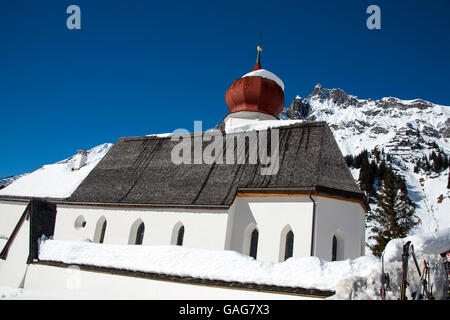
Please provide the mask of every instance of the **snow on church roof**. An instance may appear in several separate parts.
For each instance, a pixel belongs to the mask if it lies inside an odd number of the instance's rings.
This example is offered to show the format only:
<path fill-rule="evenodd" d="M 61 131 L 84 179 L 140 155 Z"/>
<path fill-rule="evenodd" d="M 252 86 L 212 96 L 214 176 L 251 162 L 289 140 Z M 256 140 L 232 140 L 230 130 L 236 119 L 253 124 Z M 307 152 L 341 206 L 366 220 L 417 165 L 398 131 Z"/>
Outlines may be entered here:
<path fill-rule="evenodd" d="M 263 69 L 259 69 L 250 72 L 241 77 L 243 78 L 246 77 L 260 77 L 268 79 L 273 81 L 277 83 L 281 88 L 284 92 L 284 84 L 282 80 L 277 76 L 273 73 L 267 70 Z"/>
<path fill-rule="evenodd" d="M 174 164 L 170 158 L 174 146 L 180 141 L 171 141 L 170 137 L 145 136 L 141 137 L 120 138 L 117 142 L 68 199 L 71 202 L 104 203 L 109 204 L 142 204 L 162 206 L 207 207 L 216 207 L 227 208 L 232 204 L 238 190 L 294 190 L 306 192 L 312 188 L 321 188 L 343 193 L 347 196 L 362 200 L 363 195 L 357 186 L 348 168 L 327 124 L 323 122 L 299 123 L 279 128 L 279 171 L 273 175 L 260 175 L 261 164 L 206 164 Z M 206 140 L 203 147 L 208 145 Z"/>
<path fill-rule="evenodd" d="M 113 145 L 109 143 L 105 143 L 88 150 L 86 164 L 78 170 L 72 171 L 75 160 L 75 155 L 69 158 L 50 165 L 45 165 L 29 174 L 23 176 L 18 179 L 0 191 L 0 196 L 46 197 L 51 198 L 68 198 L 109 150 Z"/>

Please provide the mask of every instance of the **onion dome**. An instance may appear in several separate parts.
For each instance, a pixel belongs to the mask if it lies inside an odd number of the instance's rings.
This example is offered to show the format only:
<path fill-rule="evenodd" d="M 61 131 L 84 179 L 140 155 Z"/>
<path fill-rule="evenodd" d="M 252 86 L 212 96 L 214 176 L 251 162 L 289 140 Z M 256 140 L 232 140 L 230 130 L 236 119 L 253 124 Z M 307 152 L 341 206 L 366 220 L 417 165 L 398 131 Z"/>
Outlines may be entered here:
<path fill-rule="evenodd" d="M 257 60 L 253 70 L 233 82 L 226 92 L 225 99 L 230 112 L 233 113 L 243 111 L 248 111 L 259 112 L 271 115 L 275 117 L 282 111 L 284 104 L 284 85 L 280 78 L 271 72 L 261 68 L 260 59 L 260 52 L 263 50 L 258 45 L 258 51 Z"/>

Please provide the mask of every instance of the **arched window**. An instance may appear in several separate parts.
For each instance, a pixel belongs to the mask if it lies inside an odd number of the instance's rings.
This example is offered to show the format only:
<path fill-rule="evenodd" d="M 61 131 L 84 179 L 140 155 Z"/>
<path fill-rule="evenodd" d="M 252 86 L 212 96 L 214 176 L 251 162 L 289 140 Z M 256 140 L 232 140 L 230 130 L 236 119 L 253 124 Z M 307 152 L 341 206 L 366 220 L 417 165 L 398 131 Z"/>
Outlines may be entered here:
<path fill-rule="evenodd" d="M 243 236 L 242 253 L 250 256 L 256 259 L 257 255 L 258 243 L 259 232 L 257 226 L 254 222 L 250 222 L 247 226 L 244 231 Z"/>
<path fill-rule="evenodd" d="M 103 243 L 105 235 L 107 225 L 107 221 L 105 220 L 102 225 L 101 233 L 99 241 L 99 243 Z"/>
<path fill-rule="evenodd" d="M 286 225 L 282 230 L 280 235 L 280 239 L 279 246 L 280 244 L 279 255 L 279 260 L 280 262 L 284 261 L 293 256 L 294 242 L 294 234 L 290 225 Z"/>
<path fill-rule="evenodd" d="M 107 221 L 105 217 L 103 216 L 99 218 L 97 222 L 94 237 L 94 242 L 101 243 L 105 242 L 104 241 L 106 230 L 107 225 Z"/>
<path fill-rule="evenodd" d="M 341 230 L 337 229 L 334 233 L 332 238 L 331 249 L 331 260 L 334 261 L 340 261 L 345 259 L 345 239 L 344 235 Z"/>
<path fill-rule="evenodd" d="M 332 244 L 332 261 L 336 261 L 337 259 L 337 239 L 335 235 L 333 235 Z"/>
<path fill-rule="evenodd" d="M 184 235 L 184 230 L 185 232 L 184 226 L 181 226 L 178 231 L 177 239 L 176 244 L 176 245 L 181 246 L 183 245 Z"/>
<path fill-rule="evenodd" d="M 177 245 L 182 246 L 184 241 L 184 237 L 185 229 L 183 223 L 180 221 L 178 221 L 174 226 L 172 230 L 171 238 L 170 243 L 172 245 Z"/>
<path fill-rule="evenodd" d="M 141 223 L 140 223 L 136 233 L 135 244 L 138 245 L 142 245 L 143 243 L 144 236 L 145 230 L 145 226 L 143 222 Z"/>
<path fill-rule="evenodd" d="M 285 253 L 284 260 L 286 260 L 291 257 L 293 256 L 294 235 L 294 234 L 291 229 L 286 235 L 285 248 Z"/>
<path fill-rule="evenodd" d="M 256 259 L 257 255 L 258 240 L 259 234 L 258 230 L 256 229 L 255 228 L 251 234 L 250 249 L 249 255 L 255 259 Z"/>
<path fill-rule="evenodd" d="M 134 221 L 131 227 L 128 243 L 130 245 L 142 245 L 143 243 L 145 231 L 145 226 L 144 222 L 140 219 L 136 219 L 138 220 Z"/>

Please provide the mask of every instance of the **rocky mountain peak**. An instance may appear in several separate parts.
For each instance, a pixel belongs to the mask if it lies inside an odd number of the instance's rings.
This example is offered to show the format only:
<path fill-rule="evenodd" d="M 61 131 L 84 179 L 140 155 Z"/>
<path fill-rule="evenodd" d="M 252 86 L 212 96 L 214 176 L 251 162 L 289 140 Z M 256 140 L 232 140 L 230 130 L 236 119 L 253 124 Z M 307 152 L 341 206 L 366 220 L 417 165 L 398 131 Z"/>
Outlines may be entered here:
<path fill-rule="evenodd" d="M 319 83 L 315 85 L 313 92 L 309 95 L 308 95 L 306 99 L 308 99 L 315 98 L 321 100 L 319 101 L 324 101 L 329 98 L 329 89 L 324 89 Z"/>
<path fill-rule="evenodd" d="M 292 102 L 288 109 L 285 109 L 285 114 L 288 118 L 293 119 L 301 119 L 306 120 L 307 114 L 308 116 L 310 106 L 308 101 L 307 99 L 303 99 L 299 96 L 296 96 L 296 97 Z"/>

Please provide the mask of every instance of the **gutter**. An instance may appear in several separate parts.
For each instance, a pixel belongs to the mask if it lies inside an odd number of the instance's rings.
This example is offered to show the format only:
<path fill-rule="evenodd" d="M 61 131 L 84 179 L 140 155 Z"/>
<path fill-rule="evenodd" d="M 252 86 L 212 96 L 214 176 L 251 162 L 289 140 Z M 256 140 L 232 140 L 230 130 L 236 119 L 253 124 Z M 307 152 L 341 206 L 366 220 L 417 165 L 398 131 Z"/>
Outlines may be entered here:
<path fill-rule="evenodd" d="M 313 256 L 315 256 L 315 242 L 316 224 L 316 204 L 315 200 L 314 200 L 311 195 L 313 190 L 312 188 L 309 192 L 308 196 L 312 202 L 313 204 L 313 210 L 312 223 L 311 242 L 311 251 L 310 255 Z"/>
<path fill-rule="evenodd" d="M 47 201 L 52 202 L 58 205 L 80 206 L 91 207 L 125 208 L 135 208 L 168 209 L 190 209 L 221 210 L 225 210 L 229 209 L 230 205 L 226 205 L 188 204 L 163 204 L 131 203 L 114 203 L 94 202 L 90 202 L 70 201 L 65 198 L 38 197 L 16 196 L 0 196 L 0 201 L 23 202 L 28 202 L 33 199 L 38 199 Z"/>
<path fill-rule="evenodd" d="M 91 202 L 68 200 L 68 198 L 35 197 L 27 196 L 14 196 L 0 195 L 0 201 L 27 202 L 34 198 L 53 202 L 59 205 L 87 206 L 98 207 L 129 208 L 133 208 L 178 209 L 199 209 L 228 210 L 232 203 L 228 204 L 168 204 L 161 203 L 157 204 L 153 203 L 125 203 L 117 202 L 113 203 L 97 202 Z M 292 195 L 309 194 L 311 201 L 315 201 L 311 197 L 311 193 L 321 196 L 329 196 L 344 200 L 354 201 L 359 203 L 367 213 L 370 210 L 364 200 L 364 196 L 362 193 L 347 191 L 321 186 L 314 187 L 298 187 L 260 188 L 247 188 L 239 187 L 236 191 L 233 200 L 238 196 L 257 194 L 277 194 Z"/>

